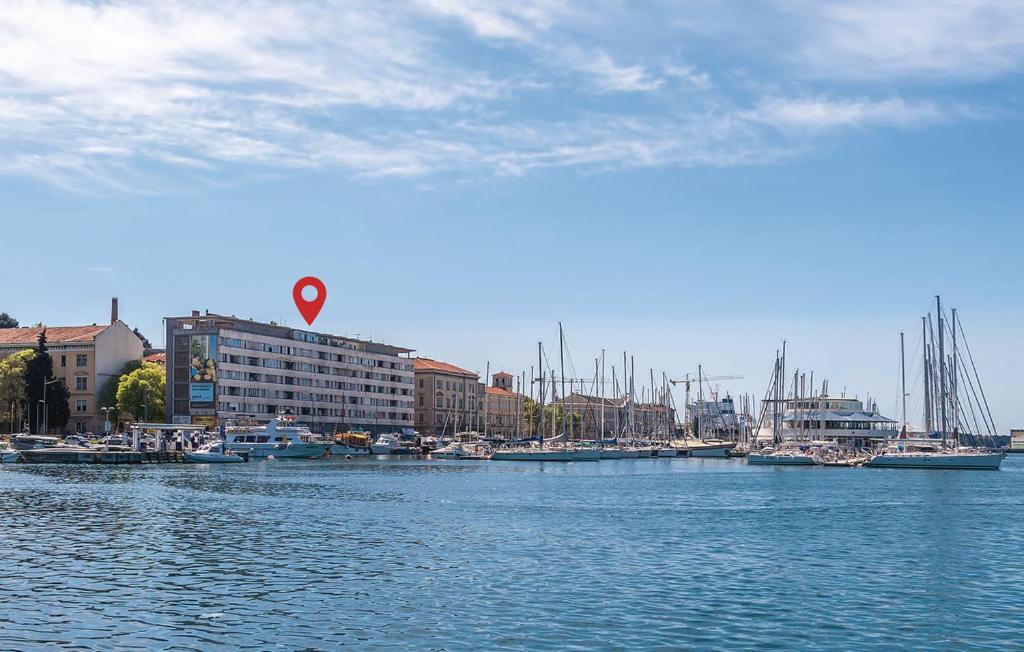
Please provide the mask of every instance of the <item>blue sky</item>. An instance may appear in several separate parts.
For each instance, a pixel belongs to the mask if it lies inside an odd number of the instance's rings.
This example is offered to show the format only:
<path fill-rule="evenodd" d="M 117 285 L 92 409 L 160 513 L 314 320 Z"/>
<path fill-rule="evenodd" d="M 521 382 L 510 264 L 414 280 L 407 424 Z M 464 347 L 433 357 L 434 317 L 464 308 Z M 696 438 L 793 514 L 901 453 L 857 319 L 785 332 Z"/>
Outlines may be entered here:
<path fill-rule="evenodd" d="M 789 340 L 791 363 L 855 394 L 876 396 L 883 411 L 897 417 L 898 332 L 908 331 L 908 356 L 934 293 L 960 308 L 1000 430 L 1024 426 L 1019 379 L 1024 368 L 1021 251 L 1024 11 L 1015 1 L 925 2 L 604 3 L 428 1 L 405 3 L 82 3 L 13 1 L 0 18 L 0 215 L 6 240 L 0 307 L 26 323 L 89 323 L 106 319 L 110 295 L 120 296 L 123 318 L 160 342 L 162 316 L 203 309 L 299 325 L 290 286 L 307 273 L 323 278 L 330 294 L 315 328 L 400 344 L 482 372 L 487 362 L 518 372 L 533 361 L 538 338 L 555 345 L 557 321 L 563 321 L 580 376 L 604 347 L 612 361 L 628 348 L 640 369 L 745 375 L 722 389 L 761 393 L 780 340 Z"/>

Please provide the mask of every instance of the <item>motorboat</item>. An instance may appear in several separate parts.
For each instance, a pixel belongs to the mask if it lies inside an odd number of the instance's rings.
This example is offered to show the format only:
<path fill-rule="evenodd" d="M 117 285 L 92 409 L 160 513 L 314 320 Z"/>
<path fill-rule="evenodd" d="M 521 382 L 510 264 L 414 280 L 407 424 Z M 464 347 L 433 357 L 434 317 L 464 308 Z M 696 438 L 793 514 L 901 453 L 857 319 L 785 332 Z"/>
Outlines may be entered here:
<path fill-rule="evenodd" d="M 16 449 L 11 448 L 5 443 L 0 443 L 0 463 L 14 463 L 18 461 L 19 457 L 19 453 Z"/>
<path fill-rule="evenodd" d="M 240 463 L 248 461 L 248 453 L 244 452 L 240 453 L 225 447 L 223 442 L 218 441 L 205 444 L 194 451 L 184 453 L 184 458 L 187 462 L 196 463 L 212 464 L 229 463 Z"/>
<path fill-rule="evenodd" d="M 323 457 L 330 443 L 312 434 L 308 427 L 294 425 L 292 421 L 284 417 L 273 418 L 264 428 L 250 429 L 227 429 L 224 435 L 224 447 L 237 453 L 248 453 L 251 458 L 316 458 Z"/>
<path fill-rule="evenodd" d="M 414 440 L 401 433 L 393 432 L 382 434 L 371 444 L 370 449 L 373 454 L 380 455 L 399 455 L 416 454 L 420 451 Z"/>
<path fill-rule="evenodd" d="M 450 459 L 487 459 L 490 454 L 490 450 L 488 446 L 484 444 L 454 442 L 430 452 L 431 458 Z"/>

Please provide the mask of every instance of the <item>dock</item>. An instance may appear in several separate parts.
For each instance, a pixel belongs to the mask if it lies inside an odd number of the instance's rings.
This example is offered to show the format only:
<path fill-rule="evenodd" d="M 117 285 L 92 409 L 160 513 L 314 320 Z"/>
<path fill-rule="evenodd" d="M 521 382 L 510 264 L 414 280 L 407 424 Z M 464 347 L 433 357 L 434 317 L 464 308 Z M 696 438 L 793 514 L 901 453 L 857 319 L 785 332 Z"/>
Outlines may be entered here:
<path fill-rule="evenodd" d="M 40 449 L 24 450 L 19 452 L 20 461 L 32 464 L 103 464 L 107 465 L 126 464 L 152 464 L 181 463 L 185 462 L 184 454 L 176 451 L 118 451 L 66 448 Z"/>

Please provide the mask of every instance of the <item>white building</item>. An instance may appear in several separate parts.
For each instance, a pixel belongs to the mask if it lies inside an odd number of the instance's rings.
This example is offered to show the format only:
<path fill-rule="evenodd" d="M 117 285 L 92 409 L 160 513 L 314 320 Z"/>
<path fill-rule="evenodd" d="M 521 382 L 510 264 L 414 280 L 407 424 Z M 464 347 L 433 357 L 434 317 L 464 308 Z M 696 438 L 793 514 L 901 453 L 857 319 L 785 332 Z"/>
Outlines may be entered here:
<path fill-rule="evenodd" d="M 267 421 L 279 413 L 294 415 L 297 422 L 308 426 L 315 432 L 329 433 L 350 430 L 365 430 L 376 433 L 413 428 L 413 360 L 407 356 L 413 350 L 395 346 L 215 314 L 194 312 L 188 317 L 167 317 L 167 410 L 175 421 L 215 426 L 226 422 Z"/>

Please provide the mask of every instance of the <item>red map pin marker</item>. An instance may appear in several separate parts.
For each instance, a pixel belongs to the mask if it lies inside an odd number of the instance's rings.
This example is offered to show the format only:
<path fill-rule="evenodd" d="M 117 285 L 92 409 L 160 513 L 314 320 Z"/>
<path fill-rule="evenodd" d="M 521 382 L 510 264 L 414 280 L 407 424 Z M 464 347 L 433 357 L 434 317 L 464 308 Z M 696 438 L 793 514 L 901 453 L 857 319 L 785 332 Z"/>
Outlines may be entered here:
<path fill-rule="evenodd" d="M 300 278 L 293 287 L 293 296 L 296 306 L 308 325 L 312 325 L 318 315 L 324 304 L 326 299 L 326 288 L 323 282 L 318 278 L 311 276 Z M 317 296 L 311 300 L 303 299 L 302 292 L 306 287 L 313 287 L 317 292 Z"/>

